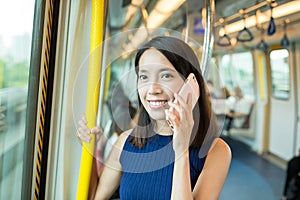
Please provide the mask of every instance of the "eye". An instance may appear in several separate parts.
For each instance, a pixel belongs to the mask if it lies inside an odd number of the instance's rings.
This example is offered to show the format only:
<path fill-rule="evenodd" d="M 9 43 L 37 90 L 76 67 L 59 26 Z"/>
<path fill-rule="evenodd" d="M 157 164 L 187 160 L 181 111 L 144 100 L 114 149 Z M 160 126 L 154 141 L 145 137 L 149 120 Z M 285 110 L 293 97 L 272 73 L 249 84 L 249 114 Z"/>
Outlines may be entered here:
<path fill-rule="evenodd" d="M 168 73 L 166 74 L 164 74 L 160 77 L 163 79 L 168 79 L 173 78 L 173 75 Z"/>
<path fill-rule="evenodd" d="M 139 75 L 139 80 L 146 80 L 147 78 L 147 76 L 145 75 Z"/>

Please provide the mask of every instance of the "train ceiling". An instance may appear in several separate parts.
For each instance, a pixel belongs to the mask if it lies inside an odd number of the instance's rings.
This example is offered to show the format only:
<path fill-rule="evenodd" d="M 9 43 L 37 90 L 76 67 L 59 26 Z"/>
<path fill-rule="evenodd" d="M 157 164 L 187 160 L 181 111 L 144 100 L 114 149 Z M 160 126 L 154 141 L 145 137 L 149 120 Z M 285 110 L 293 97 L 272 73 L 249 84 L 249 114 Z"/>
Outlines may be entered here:
<path fill-rule="evenodd" d="M 142 27 L 146 25 L 151 28 L 156 28 L 160 26 L 173 30 L 177 30 L 181 31 L 185 24 L 186 18 L 187 16 L 200 15 L 205 5 L 205 0 L 126 0 L 110 0 L 108 8 L 108 24 L 110 35 Z M 215 15 L 214 19 L 215 33 L 216 38 L 220 35 L 225 34 L 219 31 L 224 27 L 239 21 L 243 22 L 244 17 L 256 16 L 257 11 L 266 15 L 270 8 L 275 8 L 288 2 L 295 2 L 295 0 L 237 0 L 215 0 Z M 260 34 L 260 29 L 251 30 L 255 32 L 254 35 L 258 38 Z M 247 11 L 246 13 L 241 13 L 242 10 Z M 264 22 L 266 27 L 268 22 Z M 282 27 L 282 19 L 280 23 Z M 154 17 L 155 15 L 160 17 Z"/>
<path fill-rule="evenodd" d="M 150 14 L 158 3 L 164 1 L 164 0 L 110 0 L 109 3 L 109 11 L 108 15 L 109 19 L 109 23 L 108 24 L 112 32 L 116 31 L 125 30 L 129 28 L 138 28 L 143 22 L 143 13 L 149 16 Z M 265 0 L 238 0 L 240 1 L 232 0 L 215 0 L 215 19 L 216 21 L 222 18 L 226 18 L 235 14 L 239 13 L 241 9 L 245 9 L 251 7 Z M 178 0 L 178 2 L 181 3 L 180 8 L 173 12 L 172 11 L 173 17 L 178 18 L 177 22 L 182 22 L 185 14 L 187 13 L 200 13 L 204 5 L 205 0 Z M 272 1 L 278 4 L 282 4 L 289 1 L 287 0 L 279 0 L 275 1 Z M 259 9 L 261 10 L 265 10 L 269 8 L 267 4 Z M 177 0 L 165 0 L 167 3 L 173 4 L 169 2 L 176 2 Z M 266 1 L 271 3 L 271 0 Z M 169 28 L 176 28 L 176 26 Z M 166 6 L 164 9 L 168 9 Z M 165 12 L 163 9 L 161 12 Z M 254 10 L 253 12 L 248 14 L 253 14 Z"/>

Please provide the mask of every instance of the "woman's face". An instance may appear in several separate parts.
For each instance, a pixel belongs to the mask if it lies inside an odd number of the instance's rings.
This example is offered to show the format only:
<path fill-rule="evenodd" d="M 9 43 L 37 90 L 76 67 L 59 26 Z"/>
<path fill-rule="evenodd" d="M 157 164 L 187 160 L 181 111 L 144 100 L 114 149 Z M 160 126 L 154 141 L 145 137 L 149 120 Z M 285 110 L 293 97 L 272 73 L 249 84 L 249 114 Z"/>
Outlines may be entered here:
<path fill-rule="evenodd" d="M 155 49 L 152 48 L 145 51 L 140 58 L 139 63 L 138 91 L 141 102 L 152 119 L 157 120 L 165 120 L 165 109 L 169 107 L 167 103 L 169 101 L 173 101 L 174 97 L 174 92 L 178 93 L 184 82 L 181 76 L 174 67 L 169 61 L 162 53 Z"/>

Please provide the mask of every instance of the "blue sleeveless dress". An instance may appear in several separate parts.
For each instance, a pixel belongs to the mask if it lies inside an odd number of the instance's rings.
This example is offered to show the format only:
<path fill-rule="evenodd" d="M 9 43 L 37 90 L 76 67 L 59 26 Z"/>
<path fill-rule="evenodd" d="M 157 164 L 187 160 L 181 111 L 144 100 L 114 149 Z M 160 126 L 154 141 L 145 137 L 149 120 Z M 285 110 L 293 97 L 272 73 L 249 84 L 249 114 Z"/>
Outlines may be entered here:
<path fill-rule="evenodd" d="M 174 163 L 174 153 L 172 145 L 172 136 L 164 136 L 153 133 L 152 137 L 148 139 L 144 148 L 140 149 L 132 145 L 129 141 L 129 136 L 124 145 L 120 158 L 120 162 L 122 166 L 123 173 L 120 184 L 120 200 L 138 200 L 157 199 L 161 200 L 166 199 L 166 200 L 171 198 L 172 182 Z M 193 189 L 202 170 L 206 157 L 200 158 L 198 157 L 199 148 L 189 148 L 190 165 L 191 185 L 192 189 Z"/>

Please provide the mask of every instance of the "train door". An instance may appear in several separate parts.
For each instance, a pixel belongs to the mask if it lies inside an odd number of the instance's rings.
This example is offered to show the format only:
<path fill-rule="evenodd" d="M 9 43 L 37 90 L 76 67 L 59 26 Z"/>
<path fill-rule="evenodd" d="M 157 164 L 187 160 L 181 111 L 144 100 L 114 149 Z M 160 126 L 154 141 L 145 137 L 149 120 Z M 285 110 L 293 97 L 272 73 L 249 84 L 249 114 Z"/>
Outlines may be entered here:
<path fill-rule="evenodd" d="M 295 46 L 294 64 L 296 71 L 296 77 L 295 81 L 296 83 L 296 87 L 295 91 L 297 96 L 296 95 L 297 107 L 296 120 L 297 120 L 296 124 L 295 137 L 296 151 L 299 149 L 300 149 L 300 67 L 299 69 L 300 65 L 300 44 L 298 41 Z M 294 152 L 296 153 L 298 152 Z"/>
<path fill-rule="evenodd" d="M 294 142 L 296 105 L 295 98 L 295 81 L 293 76 L 295 73 L 295 68 L 293 64 L 293 52 L 286 49 L 275 49 L 270 52 L 269 56 L 270 60 L 270 73 L 269 75 L 271 80 L 270 103 L 270 129 L 269 148 L 270 152 L 286 160 L 290 159 L 294 154 Z"/>

